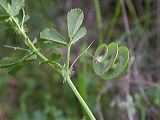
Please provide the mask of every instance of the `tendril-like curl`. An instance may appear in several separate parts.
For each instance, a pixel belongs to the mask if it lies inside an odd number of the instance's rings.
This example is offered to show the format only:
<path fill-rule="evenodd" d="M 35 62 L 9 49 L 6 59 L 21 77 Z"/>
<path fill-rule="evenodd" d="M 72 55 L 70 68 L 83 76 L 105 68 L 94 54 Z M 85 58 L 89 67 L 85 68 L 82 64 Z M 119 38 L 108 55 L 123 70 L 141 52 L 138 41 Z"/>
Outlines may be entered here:
<path fill-rule="evenodd" d="M 127 73 L 129 65 L 128 66 L 129 58 L 129 51 L 127 47 L 122 46 L 118 46 L 118 44 L 113 42 L 108 45 L 104 44 L 100 45 L 96 50 L 95 54 L 94 55 L 93 64 L 93 68 L 96 74 L 102 78 L 107 80 L 111 79 L 115 79 L 122 76 Z"/>

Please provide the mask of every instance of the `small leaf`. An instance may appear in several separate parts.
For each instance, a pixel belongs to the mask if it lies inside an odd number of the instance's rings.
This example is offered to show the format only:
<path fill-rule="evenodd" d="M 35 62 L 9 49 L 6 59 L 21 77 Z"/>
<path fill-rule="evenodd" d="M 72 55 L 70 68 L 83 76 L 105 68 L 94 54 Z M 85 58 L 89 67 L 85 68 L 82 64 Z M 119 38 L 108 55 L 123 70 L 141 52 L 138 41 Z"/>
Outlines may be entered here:
<path fill-rule="evenodd" d="M 16 32 L 14 27 L 12 26 L 8 26 L 5 28 L 5 32 L 8 33 L 15 34 Z"/>
<path fill-rule="evenodd" d="M 3 21 L 9 18 L 9 15 L 0 11 L 0 21 Z"/>
<path fill-rule="evenodd" d="M 62 44 L 57 43 L 48 41 L 43 39 L 39 39 L 36 45 L 36 47 L 41 48 L 39 49 L 43 49 L 48 48 L 46 49 L 59 48 L 64 47 L 64 45 Z"/>
<path fill-rule="evenodd" d="M 61 57 L 61 54 L 59 53 L 53 53 L 51 56 L 50 60 L 53 61 L 59 61 Z"/>
<path fill-rule="evenodd" d="M 5 0 L 0 0 L 0 21 L 2 21 L 9 18 L 9 13 L 8 15 L 9 9 L 9 5 L 7 1 Z"/>
<path fill-rule="evenodd" d="M 25 15 L 24 22 L 27 22 L 30 18 L 30 16 L 29 15 Z"/>
<path fill-rule="evenodd" d="M 34 44 L 38 43 L 37 42 L 37 38 L 33 38 L 35 39 L 31 42 Z"/>
<path fill-rule="evenodd" d="M 0 60 L 0 68 L 5 68 L 13 66 L 18 63 L 19 63 L 19 60 L 15 58 L 11 57 L 7 57 Z"/>
<path fill-rule="evenodd" d="M 45 42 L 48 43 L 46 42 L 51 43 L 49 42 L 54 43 L 55 43 L 59 45 L 66 45 L 67 44 L 64 38 L 62 38 L 64 37 L 59 34 L 61 33 L 59 33 L 55 30 L 47 28 L 48 29 L 43 30 L 40 34 L 40 39 L 47 41 Z"/>
<path fill-rule="evenodd" d="M 5 0 L 0 0 L 0 12 L 4 13 L 5 12 L 9 10 L 9 5 L 7 1 Z"/>
<path fill-rule="evenodd" d="M 22 63 L 33 60 L 37 59 L 37 55 L 32 52 L 28 52 L 30 53 L 27 53 L 24 57 L 20 58 L 9 57 L 3 58 L 0 60 L 0 68 L 6 68 L 14 66 L 20 63 L 22 64 Z"/>
<path fill-rule="evenodd" d="M 81 27 L 83 28 L 80 28 L 73 38 L 72 44 L 73 43 L 74 43 L 84 36 L 85 36 L 87 31 L 85 27 Z"/>
<path fill-rule="evenodd" d="M 37 55 L 35 54 L 32 55 L 24 60 L 29 61 L 36 60 L 37 59 Z"/>
<path fill-rule="evenodd" d="M 37 59 L 37 54 L 36 54 L 32 51 L 30 51 L 26 53 L 27 54 L 23 56 L 20 60 L 24 62 L 25 61 L 26 62 L 27 61 L 31 61 Z"/>
<path fill-rule="evenodd" d="M 20 10 L 24 7 L 25 3 L 25 1 L 23 0 L 12 0 L 11 7 L 11 12 L 12 16 L 14 16 L 18 15 Z"/>
<path fill-rule="evenodd" d="M 84 17 L 83 11 L 82 10 L 78 8 L 79 9 L 75 8 L 77 9 L 72 9 L 67 15 L 67 22 L 68 30 L 69 38 L 72 39 L 72 37 L 76 34 L 80 27 L 83 21 Z"/>
<path fill-rule="evenodd" d="M 8 73 L 11 75 L 14 75 L 21 70 L 23 66 L 19 64 L 18 64 L 12 68 L 11 69 Z"/>

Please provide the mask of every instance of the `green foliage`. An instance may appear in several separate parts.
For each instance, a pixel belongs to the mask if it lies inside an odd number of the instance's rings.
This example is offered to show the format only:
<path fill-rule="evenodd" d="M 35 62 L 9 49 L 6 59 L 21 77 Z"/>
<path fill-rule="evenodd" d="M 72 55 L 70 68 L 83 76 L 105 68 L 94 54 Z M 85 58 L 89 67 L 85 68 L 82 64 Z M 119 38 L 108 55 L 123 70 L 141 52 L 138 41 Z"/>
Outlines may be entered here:
<path fill-rule="evenodd" d="M 45 40 L 45 43 L 54 43 L 54 47 L 55 45 L 55 44 L 59 46 L 64 46 L 68 44 L 72 44 L 76 42 L 85 35 L 87 31 L 85 27 L 81 27 L 80 29 L 80 27 L 83 21 L 84 15 L 82 10 L 78 9 L 72 9 L 67 15 L 67 21 L 68 31 L 69 41 L 66 41 L 68 40 L 64 38 L 61 34 L 56 31 L 57 30 L 46 28 L 48 29 L 43 30 L 40 34 L 40 39 Z"/>
<path fill-rule="evenodd" d="M 81 25 L 83 21 L 84 17 L 83 11 L 80 9 L 72 9 L 67 15 L 67 19 L 68 33 L 70 40 L 70 42 L 74 43 L 84 36 L 86 33 L 86 29 L 84 27 L 80 28 Z"/>
<path fill-rule="evenodd" d="M 118 47 L 118 44 L 114 43 L 110 43 L 108 46 L 104 44 L 100 45 L 97 49 L 94 56 L 95 57 L 93 61 L 93 66 L 95 73 L 104 79 L 108 80 L 110 79 L 114 79 L 123 75 L 127 72 L 128 68 L 129 54 L 129 49 L 123 46 Z"/>
<path fill-rule="evenodd" d="M 47 28 L 48 29 L 43 30 L 40 34 L 40 39 L 46 40 L 46 43 L 54 43 L 58 45 L 66 45 L 67 44 L 66 41 L 62 35 L 59 34 L 61 33 L 59 33 L 55 30 Z"/>
<path fill-rule="evenodd" d="M 11 57 L 7 57 L 0 60 L 0 68 L 10 68 L 11 66 L 11 68 L 8 73 L 12 75 L 14 75 L 19 71 L 21 70 L 24 63 L 30 61 L 37 59 L 37 55 L 33 54 L 33 52 L 31 52 L 27 53 L 24 57 L 20 58 Z"/>
<path fill-rule="evenodd" d="M 0 0 L 0 20 L 2 21 L 8 18 L 9 18 L 8 11 L 9 13 L 9 6 L 6 0 Z"/>
<path fill-rule="evenodd" d="M 10 67 L 20 62 L 16 59 L 18 58 L 11 57 L 7 57 L 0 60 L 0 68 L 5 68 Z"/>
<path fill-rule="evenodd" d="M 4 21 L 5 17 L 6 19 L 12 16 L 15 16 L 19 14 L 19 12 L 22 8 L 23 6 L 24 8 L 24 0 L 12 0 L 11 4 L 10 4 L 5 0 L 0 0 L 0 12 L 1 14 L 0 16 Z"/>
<path fill-rule="evenodd" d="M 70 87 L 78 99 L 84 109 L 90 118 L 92 120 L 96 120 L 94 116 L 85 102 L 74 85 L 71 80 L 71 77 L 73 73 L 73 66 L 78 59 L 85 53 L 87 53 L 87 49 L 88 50 L 92 44 L 92 43 L 87 47 L 85 51 L 80 54 L 74 61 L 70 67 L 70 61 L 71 55 L 70 57 L 71 49 L 72 45 L 83 37 L 86 33 L 86 29 L 85 27 L 81 27 L 84 17 L 83 11 L 79 8 L 73 9 L 67 14 L 68 37 L 64 37 L 59 33 L 56 30 L 47 28 L 40 32 L 39 39 L 35 38 L 32 42 L 26 33 L 26 30 L 24 22 L 26 21 L 27 15 L 26 16 L 23 6 L 24 8 L 24 0 L 12 0 L 11 4 L 10 4 L 5 0 L 0 0 L 0 13 L 2 13 L 0 16 L 5 22 L 9 23 L 10 26 L 14 28 L 14 29 L 23 39 L 23 41 L 28 48 L 26 49 L 19 47 L 6 46 L 6 47 L 14 49 L 18 49 L 23 51 L 25 55 L 21 58 L 20 59 L 6 58 L 1 60 L 0 63 L 0 68 L 4 68 L 11 67 L 9 73 L 13 75 L 20 71 L 24 63 L 28 62 L 32 60 L 36 60 L 38 55 L 42 60 L 41 63 L 46 63 L 48 64 L 58 71 L 63 77 L 65 81 L 63 82 L 67 82 Z M 110 43 L 108 46 L 104 44 L 100 45 L 97 49 L 95 53 L 93 62 L 93 66 L 95 73 L 105 79 L 114 79 L 120 76 L 126 72 L 124 70 L 128 70 L 129 53 L 127 48 L 122 46 L 120 47 L 115 43 Z M 67 47 L 67 56 L 64 63 L 61 63 L 60 59 L 62 54 L 54 52 L 51 56 L 52 57 L 48 58 L 42 54 L 44 48 L 41 48 L 39 45 L 37 49 L 37 44 L 41 43 L 41 42 L 47 46 L 47 47 L 51 44 L 53 45 L 52 48 L 57 47 Z M 34 119 L 39 119 L 43 117 L 41 116 L 39 117 L 40 113 L 36 114 Z M 21 9 L 23 14 L 19 19 L 19 13 Z M 101 55 L 103 51 L 104 49 L 104 55 Z"/>
<path fill-rule="evenodd" d="M 20 10 L 24 7 L 25 3 L 25 1 L 23 0 L 12 0 L 11 7 L 10 8 L 11 10 L 10 11 L 13 16 L 14 16 L 18 15 Z"/>
<path fill-rule="evenodd" d="M 74 43 L 84 36 L 85 36 L 87 31 L 85 27 L 83 27 L 79 29 L 77 33 L 73 36 L 73 41 L 72 42 Z"/>
<path fill-rule="evenodd" d="M 72 9 L 67 15 L 67 20 L 68 32 L 70 39 L 74 36 L 80 27 L 83 21 L 84 15 L 82 11 L 83 10 L 77 9 Z"/>

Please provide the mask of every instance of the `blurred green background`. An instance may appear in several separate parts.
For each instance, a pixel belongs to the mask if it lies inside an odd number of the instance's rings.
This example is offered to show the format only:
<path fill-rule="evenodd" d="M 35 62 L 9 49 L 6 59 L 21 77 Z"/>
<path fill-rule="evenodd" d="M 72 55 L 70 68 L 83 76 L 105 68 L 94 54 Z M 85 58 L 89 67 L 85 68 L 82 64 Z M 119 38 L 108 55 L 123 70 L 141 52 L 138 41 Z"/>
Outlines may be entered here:
<path fill-rule="evenodd" d="M 32 40 L 38 35 L 40 31 L 48 27 L 51 28 L 55 28 L 65 36 L 67 32 L 66 21 L 67 12 L 72 8 L 81 8 L 84 12 L 85 16 L 84 23 L 87 29 L 87 35 L 78 43 L 73 48 L 71 61 L 73 61 L 80 52 L 89 44 L 94 40 L 94 43 L 90 49 L 91 53 L 96 49 L 98 44 L 105 43 L 107 44 L 112 41 L 116 42 L 120 45 L 126 45 L 130 50 L 130 69 L 127 75 L 117 80 L 112 80 L 106 81 L 101 79 L 94 74 L 92 66 L 92 58 L 83 55 L 74 68 L 75 72 L 73 78 L 74 83 L 89 106 L 96 116 L 97 120 L 160 120 L 160 40 L 160 0 L 87 0 L 26 0 L 25 10 L 30 17 L 29 21 L 27 22 L 28 34 Z M 63 78 L 55 71 L 47 65 L 40 64 L 37 60 L 24 65 L 24 68 L 14 76 L 8 75 L 8 69 L 0 69 L 0 120 L 80 120 L 88 119 L 80 104 L 66 83 L 63 83 Z M 0 58 L 11 56 L 21 56 L 22 53 L 17 51 L 3 47 L 3 45 L 20 46 L 25 46 L 20 37 L 13 33 L 7 31 L 6 27 L 7 25 L 0 23 Z M 44 52 L 45 56 L 50 54 L 50 50 L 46 49 Z M 65 58 L 66 51 L 64 48 L 62 58 Z"/>

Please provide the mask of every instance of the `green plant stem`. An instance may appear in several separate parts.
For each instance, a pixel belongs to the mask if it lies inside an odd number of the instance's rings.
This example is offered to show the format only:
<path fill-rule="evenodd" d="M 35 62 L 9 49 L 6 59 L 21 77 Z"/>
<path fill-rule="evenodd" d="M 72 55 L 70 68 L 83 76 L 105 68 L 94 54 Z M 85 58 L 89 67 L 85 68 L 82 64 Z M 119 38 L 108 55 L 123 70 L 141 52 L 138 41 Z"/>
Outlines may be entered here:
<path fill-rule="evenodd" d="M 103 29 L 102 18 L 100 8 L 99 0 L 94 0 L 95 9 L 97 22 L 98 28 L 98 43 L 99 45 L 103 43 Z"/>
<path fill-rule="evenodd" d="M 17 22 L 13 16 L 11 16 L 12 19 L 18 28 L 20 33 L 21 33 L 21 34 L 25 39 L 25 41 L 24 41 L 27 45 L 27 46 L 33 50 L 38 56 L 39 54 L 39 58 L 40 56 L 44 61 L 48 61 L 48 60 L 44 55 L 43 57 L 43 53 L 42 55 L 33 44 L 29 38 L 24 31 Z M 27 39 L 27 43 L 26 41 Z"/>
<path fill-rule="evenodd" d="M 43 54 L 42 55 L 39 51 L 34 45 L 26 34 L 22 26 L 21 28 L 20 26 L 17 22 L 13 16 L 11 16 L 11 18 L 19 30 L 20 34 L 25 38 L 24 41 L 26 45 L 38 55 L 41 59 L 45 61 L 49 61 L 48 58 L 46 58 Z M 53 64 L 49 63 L 49 65 L 52 65 L 50 66 L 55 67 Z M 61 67 L 60 64 L 59 67 Z M 58 71 L 59 72 L 61 73 L 62 72 Z"/>
<path fill-rule="evenodd" d="M 67 70 L 68 68 L 67 73 L 68 71 L 67 77 L 67 81 L 68 85 L 69 85 L 76 96 L 82 105 L 85 110 L 89 116 L 91 120 L 96 120 L 89 108 L 83 99 L 74 85 L 71 80 L 69 76 L 69 72 L 70 56 L 70 51 L 71 45 L 72 44 L 68 45 L 67 56 Z M 20 26 L 17 22 L 13 16 L 11 16 L 11 18 L 15 24 L 18 28 L 20 33 L 25 39 L 24 41 L 27 46 L 36 53 L 39 57 L 45 61 L 49 61 L 44 55 L 40 53 L 36 47 L 34 45 L 26 34 L 22 27 L 20 27 Z M 53 68 L 53 66 L 50 62 L 49 65 L 51 65 Z"/>
<path fill-rule="evenodd" d="M 70 59 L 70 54 L 71 44 L 69 44 L 67 48 L 67 67 L 69 73 L 69 71 Z"/>
<path fill-rule="evenodd" d="M 70 67 L 70 69 L 72 69 L 74 64 L 75 64 L 78 59 L 85 53 L 87 53 L 87 51 L 91 46 L 93 43 L 93 41 L 84 51 L 79 54 L 77 58 L 73 61 Z"/>
<path fill-rule="evenodd" d="M 16 50 L 20 50 L 24 51 L 29 52 L 28 50 L 23 48 L 11 46 L 6 45 L 2 45 L 5 47 Z"/>
<path fill-rule="evenodd" d="M 76 88 L 72 82 L 69 76 L 70 75 L 68 75 L 66 80 L 68 84 L 76 96 L 83 107 L 84 109 L 87 113 L 91 120 L 96 120 L 96 119 L 89 108 L 85 102 Z"/>
<path fill-rule="evenodd" d="M 96 120 L 94 116 L 88 106 L 85 102 L 76 88 L 72 82 L 70 78 L 70 64 L 69 66 L 70 62 L 70 54 L 71 44 L 68 44 L 67 51 L 67 63 L 66 61 L 67 65 L 67 74 L 66 78 L 67 76 L 66 80 L 68 84 L 78 99 L 84 109 L 90 118 L 92 120 Z"/>

